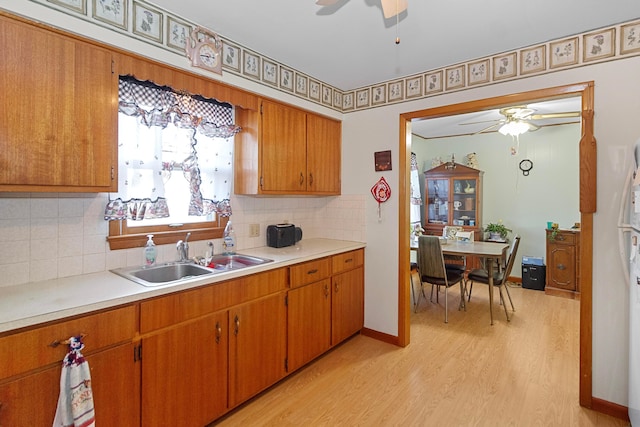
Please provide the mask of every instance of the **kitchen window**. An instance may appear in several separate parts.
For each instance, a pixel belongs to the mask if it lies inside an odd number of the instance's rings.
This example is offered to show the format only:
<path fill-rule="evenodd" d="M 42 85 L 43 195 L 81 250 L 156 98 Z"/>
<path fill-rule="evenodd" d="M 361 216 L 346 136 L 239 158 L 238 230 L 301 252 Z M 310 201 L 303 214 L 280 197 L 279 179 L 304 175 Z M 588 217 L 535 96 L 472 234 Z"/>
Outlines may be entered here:
<path fill-rule="evenodd" d="M 176 92 L 167 87 L 162 87 L 127 76 L 120 78 L 119 87 L 118 142 L 118 193 L 112 193 L 105 209 L 105 219 L 110 221 L 108 238 L 111 249 L 118 249 L 143 246 L 148 234 L 153 234 L 157 244 L 173 243 L 191 232 L 191 240 L 219 238 L 231 212 L 230 198 L 233 158 L 233 137 L 241 129 L 233 124 L 233 110 L 230 105 L 199 96 Z"/>

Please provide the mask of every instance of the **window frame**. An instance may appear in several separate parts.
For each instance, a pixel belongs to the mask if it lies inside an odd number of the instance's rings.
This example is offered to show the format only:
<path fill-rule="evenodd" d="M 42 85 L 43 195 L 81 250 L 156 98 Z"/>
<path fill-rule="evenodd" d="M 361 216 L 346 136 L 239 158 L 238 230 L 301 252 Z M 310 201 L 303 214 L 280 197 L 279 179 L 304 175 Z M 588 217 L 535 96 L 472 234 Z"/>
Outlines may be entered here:
<path fill-rule="evenodd" d="M 216 219 L 212 221 L 204 221 L 189 223 L 176 223 L 159 225 L 131 227 L 127 225 L 127 219 L 115 220 L 110 220 L 108 226 L 108 234 L 106 239 L 109 244 L 110 250 L 117 250 L 144 247 L 148 239 L 148 234 L 153 234 L 155 243 L 159 245 L 166 244 L 173 244 L 180 240 L 184 239 L 187 233 L 191 233 L 189 240 L 194 241 L 217 239 L 222 238 L 225 227 L 229 220 L 229 217 L 221 217 L 219 213 L 215 213 Z M 231 102 L 217 101 L 232 105 L 233 115 L 238 107 Z M 235 138 L 237 135 L 232 136 L 232 143 L 235 152 Z M 139 77 L 133 76 L 136 80 L 141 80 Z M 199 96 L 196 94 L 190 94 L 193 96 Z M 152 83 L 161 86 L 155 82 Z M 184 91 L 191 93 L 191 91 Z"/>
<path fill-rule="evenodd" d="M 191 233 L 189 240 L 194 241 L 222 238 L 223 232 L 229 218 L 217 216 L 216 221 L 207 221 L 185 224 L 177 224 L 139 227 L 131 227 L 127 226 L 127 220 L 119 220 L 109 221 L 109 234 L 107 238 L 111 250 L 125 249 L 145 246 L 148 234 L 153 234 L 155 243 L 159 245 L 164 244 L 171 244 L 183 239 L 187 233 Z"/>

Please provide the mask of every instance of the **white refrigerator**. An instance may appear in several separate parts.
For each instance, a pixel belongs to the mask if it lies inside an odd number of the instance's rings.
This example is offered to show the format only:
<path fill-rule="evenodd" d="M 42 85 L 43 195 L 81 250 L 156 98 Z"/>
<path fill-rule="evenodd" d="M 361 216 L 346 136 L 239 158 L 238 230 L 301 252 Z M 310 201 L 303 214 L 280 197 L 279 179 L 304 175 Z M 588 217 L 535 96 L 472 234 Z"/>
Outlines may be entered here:
<path fill-rule="evenodd" d="M 635 148 L 635 164 L 633 170 L 629 171 L 622 197 L 618 222 L 620 251 L 625 271 L 625 276 L 629 278 L 629 383 L 628 408 L 629 416 L 632 426 L 640 427 L 640 140 L 637 140 Z"/>

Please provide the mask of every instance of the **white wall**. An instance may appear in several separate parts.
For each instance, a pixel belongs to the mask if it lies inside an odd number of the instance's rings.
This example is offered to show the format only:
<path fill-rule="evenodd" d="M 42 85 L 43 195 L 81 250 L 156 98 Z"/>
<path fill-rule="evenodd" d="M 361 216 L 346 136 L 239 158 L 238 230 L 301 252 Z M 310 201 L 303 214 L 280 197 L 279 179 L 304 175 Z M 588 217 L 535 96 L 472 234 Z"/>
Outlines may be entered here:
<path fill-rule="evenodd" d="M 464 158 L 469 153 L 476 152 L 479 169 L 484 172 L 482 194 L 483 209 L 481 226 L 500 220 L 522 238 L 512 273 L 516 277 L 521 277 L 521 260 L 523 255 L 545 257 L 546 247 L 545 230 L 547 221 L 557 222 L 561 228 L 569 228 L 580 221 L 579 206 L 579 166 L 578 145 L 581 131 L 579 123 L 548 127 L 521 135 L 519 145 L 509 137 L 496 133 L 429 139 L 413 136 L 411 150 L 416 153 L 421 174 L 432 167 L 432 161 L 436 156 L 448 161 L 453 153 L 457 162 L 464 164 Z M 519 168 L 520 161 L 525 158 L 533 161 L 533 168 L 528 176 L 524 176 Z M 511 155 L 511 147 L 519 147 L 516 155 Z"/>
<path fill-rule="evenodd" d="M 363 203 L 366 249 L 365 326 L 384 333 L 397 334 L 398 202 L 398 138 L 398 117 L 401 113 L 484 98 L 585 81 L 595 81 L 595 134 L 598 139 L 598 211 L 594 218 L 593 371 L 593 396 L 623 405 L 627 405 L 628 327 L 628 287 L 621 272 L 617 238 L 617 212 L 627 168 L 632 158 L 632 145 L 640 135 L 637 118 L 640 114 L 640 79 L 636 78 L 640 65 L 640 57 L 624 59 L 564 70 L 560 69 L 547 74 L 470 89 L 344 115 L 233 75 L 226 75 L 221 79 L 228 83 L 343 120 L 343 194 Z M 97 38 L 179 67 L 186 67 L 185 58 L 74 19 L 28 1 L 2 3 L 5 9 Z M 391 199 L 382 206 L 382 220 L 378 221 L 375 203 L 368 190 L 381 176 L 385 176 L 394 191 Z M 372 152 L 391 149 L 395 169 L 385 173 L 374 172 Z M 13 232 L 34 234 L 34 227 L 24 224 Z M 36 245 L 30 253 L 40 250 Z"/>

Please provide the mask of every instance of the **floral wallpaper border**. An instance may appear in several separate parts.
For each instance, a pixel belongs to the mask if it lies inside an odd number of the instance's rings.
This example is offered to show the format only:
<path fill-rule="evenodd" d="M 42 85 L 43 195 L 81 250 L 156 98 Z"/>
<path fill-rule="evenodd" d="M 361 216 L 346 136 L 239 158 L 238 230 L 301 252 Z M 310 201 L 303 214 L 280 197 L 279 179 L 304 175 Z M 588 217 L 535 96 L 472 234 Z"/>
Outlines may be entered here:
<path fill-rule="evenodd" d="M 613 60 L 621 59 L 640 54 L 640 19 L 577 35 L 461 63 L 348 91 L 343 91 L 219 35 L 223 42 L 222 61 L 223 73 L 228 72 L 307 100 L 343 113 L 367 109 L 505 81 Z M 197 24 L 143 0 L 30 0 L 143 41 L 185 56 L 184 47 L 191 31 Z"/>

